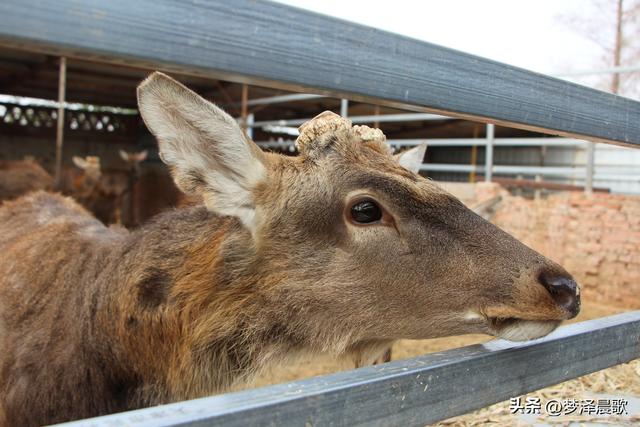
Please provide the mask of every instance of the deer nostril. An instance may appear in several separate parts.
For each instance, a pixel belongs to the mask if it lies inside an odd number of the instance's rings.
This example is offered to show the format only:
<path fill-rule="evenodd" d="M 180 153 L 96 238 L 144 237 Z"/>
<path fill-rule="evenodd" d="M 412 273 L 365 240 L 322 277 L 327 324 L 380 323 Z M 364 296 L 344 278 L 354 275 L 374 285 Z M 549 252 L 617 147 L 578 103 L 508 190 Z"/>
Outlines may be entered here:
<path fill-rule="evenodd" d="M 572 318 L 576 316 L 580 309 L 580 301 L 578 285 L 571 277 L 541 274 L 539 278 L 540 283 L 546 288 L 556 303 L 567 311 L 568 311 Z"/>

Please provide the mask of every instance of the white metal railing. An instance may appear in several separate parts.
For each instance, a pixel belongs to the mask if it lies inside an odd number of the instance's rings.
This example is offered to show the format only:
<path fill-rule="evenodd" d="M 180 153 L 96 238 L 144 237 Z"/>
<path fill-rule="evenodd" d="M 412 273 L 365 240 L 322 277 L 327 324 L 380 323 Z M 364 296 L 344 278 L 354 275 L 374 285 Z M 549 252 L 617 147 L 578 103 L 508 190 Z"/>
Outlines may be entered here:
<path fill-rule="evenodd" d="M 592 189 L 594 177 L 603 180 L 618 180 L 625 179 L 631 181 L 635 179 L 640 181 L 640 171 L 632 165 L 626 168 L 616 164 L 616 173 L 597 173 L 595 166 L 593 153 L 587 156 L 587 163 L 583 166 L 537 166 L 515 165 L 499 165 L 493 164 L 493 154 L 486 156 L 484 165 L 437 163 L 425 163 L 421 166 L 421 170 L 431 172 L 443 172 L 466 173 L 474 172 L 485 175 L 485 180 L 492 180 L 491 175 L 534 175 L 554 177 L 566 177 L 583 179 L 587 182 L 586 189 Z M 593 143 L 582 140 L 570 138 L 498 138 L 494 139 L 486 138 L 452 138 L 450 139 L 391 139 L 387 141 L 393 147 L 409 147 L 427 143 L 428 147 L 540 147 L 570 147 L 584 149 L 588 154 Z M 294 140 L 281 140 L 277 141 L 257 141 L 258 145 L 267 149 L 277 149 L 291 151 L 295 149 Z M 485 174 L 490 169 L 491 174 Z"/>

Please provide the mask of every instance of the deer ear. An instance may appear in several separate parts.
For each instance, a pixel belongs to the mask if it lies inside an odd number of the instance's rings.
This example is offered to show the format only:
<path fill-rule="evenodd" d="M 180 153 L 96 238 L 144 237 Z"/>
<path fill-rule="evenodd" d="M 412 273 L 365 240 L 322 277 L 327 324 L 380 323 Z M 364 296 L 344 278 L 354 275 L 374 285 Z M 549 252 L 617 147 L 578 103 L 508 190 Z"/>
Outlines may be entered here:
<path fill-rule="evenodd" d="M 86 160 L 82 158 L 77 156 L 73 156 L 72 159 L 74 165 L 81 169 L 86 169 L 88 165 L 87 164 Z"/>
<path fill-rule="evenodd" d="M 144 121 L 158 141 L 160 158 L 170 167 L 176 185 L 186 194 L 201 196 L 209 210 L 222 215 L 236 216 L 250 231 L 256 230 L 253 191 L 258 184 L 266 179 L 265 156 L 256 144 L 249 140 L 233 118 L 222 110 L 166 75 L 156 72 L 147 78 L 137 89 L 139 110 Z"/>
<path fill-rule="evenodd" d="M 394 156 L 401 166 L 415 173 L 418 173 L 423 162 L 427 147 L 427 144 L 422 144 L 402 152 Z"/>

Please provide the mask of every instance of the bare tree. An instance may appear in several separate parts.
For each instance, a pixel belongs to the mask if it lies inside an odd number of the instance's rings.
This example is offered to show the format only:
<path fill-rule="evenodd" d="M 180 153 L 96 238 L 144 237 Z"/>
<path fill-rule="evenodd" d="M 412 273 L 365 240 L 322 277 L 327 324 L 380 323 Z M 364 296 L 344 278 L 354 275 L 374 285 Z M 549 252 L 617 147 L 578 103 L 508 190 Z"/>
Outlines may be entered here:
<path fill-rule="evenodd" d="M 613 67 L 619 67 L 621 63 L 622 38 L 623 36 L 623 0 L 617 0 L 616 11 L 616 21 L 615 23 L 616 27 L 614 40 L 613 61 Z M 620 84 L 620 73 L 613 73 L 611 83 L 611 92 L 615 94 L 619 94 Z"/>
<path fill-rule="evenodd" d="M 600 60 L 593 66 L 601 68 L 636 66 L 640 65 L 640 0 L 590 0 L 583 9 L 560 17 L 561 21 L 577 32 L 594 42 L 601 49 Z M 596 82 L 595 86 L 600 89 L 636 99 L 640 98 L 640 71 L 620 73 L 603 74 Z"/>

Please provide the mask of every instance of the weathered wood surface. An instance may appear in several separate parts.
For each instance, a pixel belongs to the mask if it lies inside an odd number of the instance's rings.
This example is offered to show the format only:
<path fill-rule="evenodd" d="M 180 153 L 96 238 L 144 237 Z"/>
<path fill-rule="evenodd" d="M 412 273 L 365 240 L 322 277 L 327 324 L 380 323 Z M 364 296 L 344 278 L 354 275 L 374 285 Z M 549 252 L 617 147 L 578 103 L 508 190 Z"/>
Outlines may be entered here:
<path fill-rule="evenodd" d="M 401 106 L 460 117 L 472 118 L 529 129 L 545 130 L 550 133 L 629 145 L 640 144 L 640 103 L 492 61 L 387 32 L 275 3 L 257 0 L 180 1 L 174 0 L 45 0 L 3 0 L 0 4 L 0 45 L 78 58 L 200 75 L 361 100 L 374 100 L 390 106 Z"/>
<path fill-rule="evenodd" d="M 499 340 L 440 353 L 284 384 L 107 416 L 68 424 L 101 427 L 117 425 L 142 426 L 304 426 L 328 425 L 339 426 L 420 426 L 461 414 L 510 398 L 640 357 L 640 311 L 565 326 L 543 339 L 518 344 Z"/>

